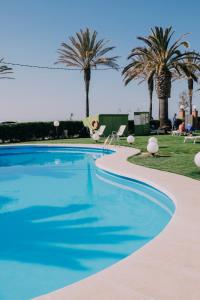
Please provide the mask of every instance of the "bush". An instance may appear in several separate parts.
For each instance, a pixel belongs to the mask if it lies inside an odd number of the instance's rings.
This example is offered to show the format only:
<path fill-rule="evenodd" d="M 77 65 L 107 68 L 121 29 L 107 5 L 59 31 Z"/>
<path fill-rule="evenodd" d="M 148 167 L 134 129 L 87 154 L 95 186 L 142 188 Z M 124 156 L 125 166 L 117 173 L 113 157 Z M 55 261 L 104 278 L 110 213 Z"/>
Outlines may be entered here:
<path fill-rule="evenodd" d="M 151 120 L 150 121 L 150 128 L 153 130 L 157 130 L 158 129 L 160 125 L 160 121 L 158 120 L 153 120 L 155 119 Z"/>
<path fill-rule="evenodd" d="M 200 129 L 200 117 L 198 117 L 197 120 L 197 129 Z"/>
<path fill-rule="evenodd" d="M 128 134 L 134 134 L 135 129 L 134 126 L 134 120 L 128 120 Z"/>
<path fill-rule="evenodd" d="M 53 122 L 30 122 L 26 123 L 6 124 L 0 124 L 0 138 L 3 142 L 7 141 L 14 142 L 19 142 L 35 140 L 52 139 L 58 138 L 73 137 L 88 137 L 87 129 L 83 125 L 82 121 L 61 121 L 59 126 L 56 131 L 56 129 L 53 124 Z"/>

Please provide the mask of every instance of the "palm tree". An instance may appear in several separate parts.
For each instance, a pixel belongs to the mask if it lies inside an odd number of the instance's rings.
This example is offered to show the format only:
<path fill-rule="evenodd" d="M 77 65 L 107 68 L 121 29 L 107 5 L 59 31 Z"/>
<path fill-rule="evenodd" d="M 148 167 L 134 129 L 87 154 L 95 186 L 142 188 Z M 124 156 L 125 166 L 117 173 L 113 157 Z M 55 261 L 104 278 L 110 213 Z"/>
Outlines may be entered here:
<path fill-rule="evenodd" d="M 200 60 L 200 55 L 194 52 L 182 52 L 182 48 L 184 47 L 188 48 L 189 46 L 188 42 L 182 39 L 186 36 L 184 35 L 172 42 L 172 38 L 174 34 L 172 27 L 166 28 L 158 27 L 154 27 L 156 28 L 151 28 L 151 32 L 149 36 L 145 37 L 138 37 L 138 39 L 145 43 L 145 47 L 137 47 L 133 49 L 129 57 L 132 58 L 142 55 L 146 60 L 148 65 L 155 77 L 155 84 L 157 96 L 159 100 L 159 111 L 160 127 L 168 126 L 168 100 L 171 95 L 171 87 L 172 77 L 174 72 L 180 73 L 180 69 L 183 73 L 188 72 L 187 65 L 182 61 L 192 55 L 198 60 Z"/>
<path fill-rule="evenodd" d="M 188 86 L 189 107 L 190 114 L 192 114 L 192 106 L 193 92 L 194 82 L 198 82 L 198 78 L 200 75 L 200 65 L 199 61 L 195 55 L 190 54 L 189 56 L 185 58 L 183 63 L 187 67 L 183 75 L 187 80 Z"/>
<path fill-rule="evenodd" d="M 87 28 L 76 33 L 75 37 L 69 37 L 70 44 L 64 43 L 64 41 L 61 45 L 61 49 L 58 50 L 59 55 L 58 63 L 63 63 L 65 66 L 78 68 L 82 70 L 84 74 L 85 89 L 86 95 L 86 117 L 90 116 L 89 115 L 89 91 L 91 75 L 91 70 L 99 65 L 101 65 L 118 70 L 118 64 L 116 63 L 118 56 L 108 57 L 104 55 L 116 47 L 108 47 L 106 46 L 108 42 L 103 39 L 97 40 L 97 31 L 91 31 Z"/>
<path fill-rule="evenodd" d="M 148 62 L 143 55 L 139 55 L 136 57 L 132 58 L 132 55 L 127 58 L 132 60 L 130 64 L 125 67 L 122 72 L 124 76 L 124 80 L 125 84 L 126 85 L 133 80 L 143 79 L 140 83 L 144 81 L 147 81 L 149 96 L 149 109 L 150 121 L 152 118 L 152 102 L 154 86 L 154 73 L 149 66 Z"/>
<path fill-rule="evenodd" d="M 13 73 L 12 70 L 12 68 L 11 68 L 4 64 L 4 63 L 3 59 L 0 59 L 0 79 L 10 79 L 12 78 L 6 75 Z"/>

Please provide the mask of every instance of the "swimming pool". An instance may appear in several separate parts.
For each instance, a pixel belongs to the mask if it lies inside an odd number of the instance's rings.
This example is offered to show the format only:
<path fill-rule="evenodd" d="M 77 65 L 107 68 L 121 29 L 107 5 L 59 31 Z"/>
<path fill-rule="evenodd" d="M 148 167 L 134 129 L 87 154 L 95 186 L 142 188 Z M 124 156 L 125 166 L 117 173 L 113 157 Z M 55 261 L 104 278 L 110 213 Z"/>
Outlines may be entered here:
<path fill-rule="evenodd" d="M 65 147 L 18 146 L 20 147 L 0 147 L 0 235 L 1 239 L 0 256 L 0 300 L 26 300 L 52 291 L 78 281 L 99 271 L 111 265 L 129 255 L 151 240 L 166 226 L 173 214 L 175 208 L 173 202 L 163 193 L 143 183 L 109 173 L 95 167 L 95 159 L 111 152 L 97 149 Z"/>

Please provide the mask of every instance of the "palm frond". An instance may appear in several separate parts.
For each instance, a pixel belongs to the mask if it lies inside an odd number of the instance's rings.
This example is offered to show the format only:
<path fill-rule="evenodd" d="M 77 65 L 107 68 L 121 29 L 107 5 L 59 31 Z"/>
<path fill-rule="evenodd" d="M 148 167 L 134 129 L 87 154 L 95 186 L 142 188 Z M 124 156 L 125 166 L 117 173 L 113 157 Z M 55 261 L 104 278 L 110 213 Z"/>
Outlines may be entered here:
<path fill-rule="evenodd" d="M 1 60 L 0 58 L 0 79 L 15 79 L 8 76 L 4 76 L 10 74 L 14 73 L 13 72 L 13 69 L 10 67 L 9 67 L 5 64 L 4 63 L 3 57 Z"/>
<path fill-rule="evenodd" d="M 106 54 L 114 49 L 116 47 L 107 46 L 108 41 L 103 39 L 97 40 L 97 31 L 92 31 L 88 28 L 84 29 L 86 30 L 82 30 L 82 29 L 73 36 L 69 37 L 70 44 L 63 42 L 60 49 L 58 51 L 59 57 L 57 63 L 61 63 L 67 66 L 75 67 L 79 67 L 83 70 L 85 69 L 96 68 L 100 65 L 105 65 L 111 67 L 109 68 L 118 69 L 117 56 L 109 57 L 105 57 L 105 53 Z"/>

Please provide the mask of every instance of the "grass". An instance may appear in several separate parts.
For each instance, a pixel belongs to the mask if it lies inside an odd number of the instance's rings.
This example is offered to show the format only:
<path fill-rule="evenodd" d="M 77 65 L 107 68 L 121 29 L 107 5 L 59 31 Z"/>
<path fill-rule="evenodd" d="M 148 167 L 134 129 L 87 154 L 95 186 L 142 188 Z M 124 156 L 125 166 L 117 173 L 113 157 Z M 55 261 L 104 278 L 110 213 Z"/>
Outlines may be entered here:
<path fill-rule="evenodd" d="M 135 143 L 131 147 L 139 148 L 143 152 L 139 155 L 135 156 L 129 158 L 128 160 L 132 163 L 156 169 L 162 170 L 179 174 L 190 177 L 194 179 L 200 180 L 200 169 L 197 168 L 194 163 L 194 155 L 200 151 L 200 143 L 194 144 L 190 142 L 186 143 L 183 143 L 184 137 L 164 135 L 158 136 L 159 150 L 159 155 L 155 157 L 146 154 L 147 150 L 146 151 L 147 142 L 149 137 L 145 136 L 139 136 L 135 138 Z M 36 142 L 37 143 L 77 143 L 84 144 L 95 143 L 89 138 L 83 138 L 81 139 L 71 139 L 59 140 Z M 125 138 L 120 141 L 120 144 L 126 146 L 128 145 Z M 99 143 L 103 143 L 102 139 Z"/>
<path fill-rule="evenodd" d="M 200 151 L 200 144 L 196 143 L 197 144 L 189 143 L 183 143 L 183 137 L 163 136 L 158 136 L 159 148 L 159 155 L 155 157 L 148 155 L 147 156 L 143 154 L 146 150 L 146 146 L 148 138 L 144 139 L 144 137 L 140 140 L 139 138 L 137 144 L 140 144 L 140 149 L 143 151 L 141 155 L 129 158 L 129 161 L 136 164 L 152 168 L 166 171 L 171 172 L 190 177 L 194 179 L 200 180 L 200 169 L 198 169 L 194 163 L 194 157 L 196 153 Z"/>

